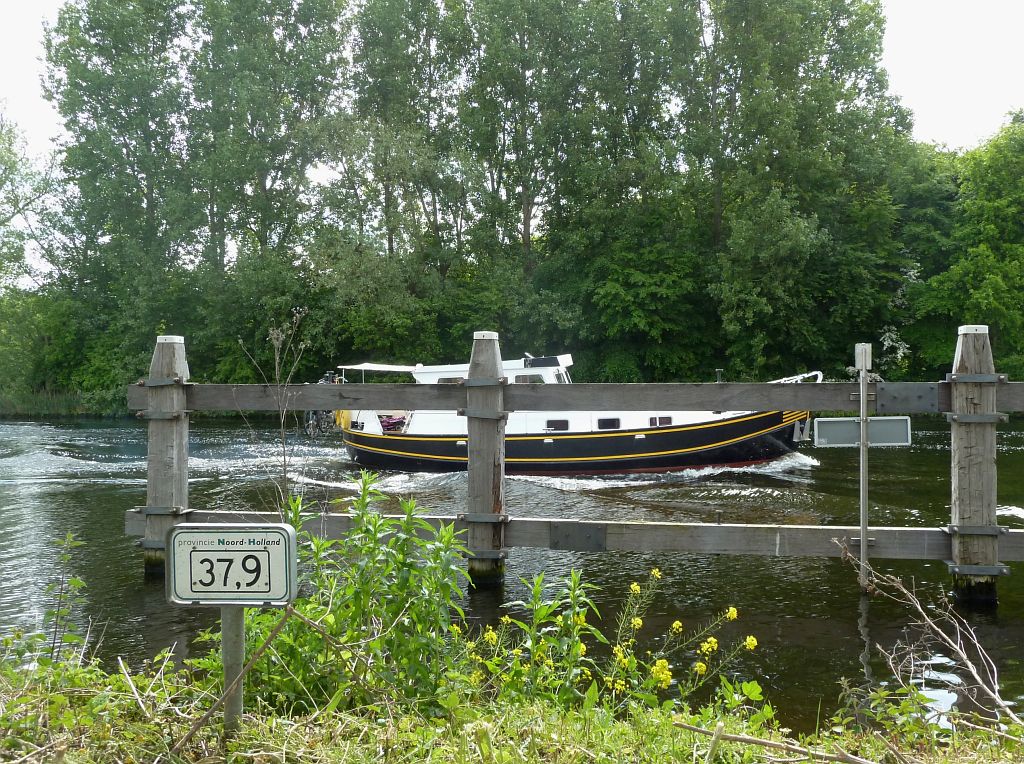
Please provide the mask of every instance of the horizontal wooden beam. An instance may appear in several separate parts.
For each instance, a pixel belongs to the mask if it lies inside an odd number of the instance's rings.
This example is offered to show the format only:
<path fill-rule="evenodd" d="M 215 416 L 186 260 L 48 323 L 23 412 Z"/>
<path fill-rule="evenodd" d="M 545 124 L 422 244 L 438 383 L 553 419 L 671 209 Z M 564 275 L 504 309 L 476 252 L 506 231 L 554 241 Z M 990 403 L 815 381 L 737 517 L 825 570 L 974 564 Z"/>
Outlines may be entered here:
<path fill-rule="evenodd" d="M 857 383 L 786 384 L 736 383 L 582 384 L 564 385 L 511 384 L 504 389 L 504 404 L 507 411 L 614 410 L 724 410 L 798 410 L 852 412 L 859 411 Z M 408 383 L 330 385 L 310 384 L 288 386 L 199 384 L 186 387 L 187 406 L 190 411 L 250 411 L 364 409 L 457 409 L 466 407 L 466 388 L 450 384 L 423 385 Z M 920 383 L 886 383 L 884 393 L 893 403 L 884 412 L 908 414 L 949 410 L 950 383 L 934 383 L 935 393 L 929 396 L 900 395 L 901 390 L 913 392 L 920 388 Z M 1024 410 L 1024 383 L 1004 383 L 997 386 L 998 411 L 1015 412 Z M 145 386 L 132 385 L 127 388 L 129 408 L 139 410 L 147 407 Z M 869 385 L 869 409 L 874 413 L 877 384 Z"/>
<path fill-rule="evenodd" d="M 587 551 L 675 552 L 695 554 L 720 554 L 783 557 L 840 557 L 845 544 L 855 555 L 859 547 L 859 526 L 753 525 L 696 523 L 611 522 L 523 518 L 511 518 L 505 527 L 505 543 L 507 548 L 526 547 Z M 940 528 L 872 527 L 869 531 L 869 554 L 872 559 L 951 560 L 950 535 Z M 193 510 L 186 517 L 187 522 L 212 523 L 240 522 L 253 523 L 281 522 L 277 513 L 233 512 Z M 312 519 L 305 527 L 321 537 L 338 538 L 351 528 L 352 516 L 343 514 L 325 514 Z M 1011 530 L 999 537 L 999 562 L 1024 561 L 1024 530 Z M 125 533 L 131 536 L 142 536 L 145 531 L 145 515 L 138 510 L 129 510 L 125 517 Z M 455 517 L 422 516 L 433 527 L 453 521 L 458 529 L 465 530 L 469 524 Z"/>

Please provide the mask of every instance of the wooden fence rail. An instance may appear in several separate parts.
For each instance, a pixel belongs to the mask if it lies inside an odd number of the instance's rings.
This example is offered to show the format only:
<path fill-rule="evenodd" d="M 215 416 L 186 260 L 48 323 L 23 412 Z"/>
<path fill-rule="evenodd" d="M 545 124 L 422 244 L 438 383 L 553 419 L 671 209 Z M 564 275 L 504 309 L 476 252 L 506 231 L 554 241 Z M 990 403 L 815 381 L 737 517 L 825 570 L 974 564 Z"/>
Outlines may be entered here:
<path fill-rule="evenodd" d="M 178 522 L 278 521 L 278 515 L 201 511 L 188 507 L 187 484 L 188 413 L 194 411 L 225 410 L 254 411 L 355 409 L 453 409 L 510 411 L 601 410 L 798 410 L 856 412 L 860 409 L 859 386 L 856 382 L 788 385 L 732 383 L 516 385 L 482 387 L 445 384 L 241 385 L 191 384 L 182 337 L 159 337 L 148 378 L 128 388 L 128 405 L 149 421 L 148 505 L 126 513 L 126 533 L 142 536 L 148 571 L 162 570 L 164 536 Z M 994 601 L 996 577 L 1010 572 L 1005 562 L 1024 560 L 1024 532 L 999 528 L 996 518 L 995 426 L 1009 412 L 1024 411 L 1024 383 L 1013 383 L 994 371 L 986 326 L 961 326 L 952 373 L 942 382 L 873 383 L 868 386 L 869 411 L 878 414 L 945 413 L 952 426 L 951 473 L 952 478 L 951 521 L 945 528 L 870 528 L 869 543 L 872 558 L 945 560 L 957 591 L 966 598 Z M 524 546 L 583 551 L 662 551 L 780 556 L 838 557 L 844 544 L 856 551 L 861 529 L 842 526 L 815 526 L 605 522 L 511 518 L 505 513 L 503 420 L 469 416 L 469 505 L 456 522 L 466 530 L 471 551 L 470 572 L 477 582 L 502 576 L 505 550 Z M 479 331 L 475 336 L 468 379 L 502 376 L 497 334 Z M 331 537 L 343 533 L 348 521 L 344 515 L 325 515 L 320 530 Z M 431 522 L 451 522 L 454 518 L 431 518 Z M 484 393 L 494 400 L 477 400 Z"/>
<path fill-rule="evenodd" d="M 503 387 L 505 411 L 604 410 L 798 410 L 852 412 L 859 411 L 859 391 L 857 382 L 825 382 L 812 385 L 780 385 L 724 382 L 720 383 L 676 383 L 620 384 L 575 383 L 570 385 L 515 384 Z M 186 409 L 192 411 L 278 411 L 280 400 L 291 411 L 347 409 L 428 409 L 451 410 L 467 407 L 467 389 L 458 385 L 391 383 L 369 384 L 349 383 L 342 385 L 307 384 L 282 386 L 264 385 L 185 384 Z M 878 414 L 913 414 L 950 412 L 952 381 L 925 382 L 868 383 L 869 410 Z M 998 410 L 1005 412 L 1024 412 L 1024 382 L 1001 382 L 996 389 Z M 149 405 L 145 380 L 128 387 L 128 408 L 142 410 Z"/>
<path fill-rule="evenodd" d="M 860 535 L 858 526 L 832 526 L 596 521 L 529 518 L 510 518 L 505 523 L 504 540 L 507 548 L 536 548 L 588 552 L 671 552 L 695 554 L 723 554 L 774 557 L 841 557 L 846 549 L 856 554 Z M 872 557 L 889 560 L 921 560 L 944 561 L 951 558 L 951 535 L 945 528 L 893 527 L 871 527 L 869 539 Z M 280 523 L 278 513 L 193 510 L 186 515 L 189 523 Z M 321 538 L 341 538 L 352 526 L 352 515 L 336 513 L 313 516 L 304 528 Z M 1000 553 L 1004 562 L 1024 561 L 1024 531 L 1007 531 L 1000 543 Z M 454 523 L 456 530 L 468 532 L 474 523 L 463 514 L 453 516 L 420 516 L 432 528 Z M 144 535 L 146 516 L 137 511 L 129 511 L 126 518 L 126 535 Z"/>

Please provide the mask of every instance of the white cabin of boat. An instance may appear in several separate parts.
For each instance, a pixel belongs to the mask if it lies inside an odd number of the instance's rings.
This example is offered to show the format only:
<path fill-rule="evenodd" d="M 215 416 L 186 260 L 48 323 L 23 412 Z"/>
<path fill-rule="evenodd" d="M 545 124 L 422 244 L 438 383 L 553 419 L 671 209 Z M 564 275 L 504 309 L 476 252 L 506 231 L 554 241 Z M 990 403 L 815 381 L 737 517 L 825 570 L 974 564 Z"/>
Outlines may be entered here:
<path fill-rule="evenodd" d="M 509 414 L 506 424 L 506 434 L 589 433 L 635 430 L 689 425 L 734 417 L 745 412 L 731 411 L 714 412 L 704 411 L 516 411 Z M 359 410 L 351 412 L 349 428 L 371 434 L 443 435 L 466 435 L 468 428 L 466 418 L 451 410 Z M 503 359 L 503 371 L 508 384 L 571 384 L 569 369 L 573 362 L 571 354 Z M 390 364 L 363 363 L 355 365 L 342 365 L 337 368 L 346 371 L 407 373 L 419 384 L 459 384 L 468 376 L 469 364 L 403 366 Z"/>

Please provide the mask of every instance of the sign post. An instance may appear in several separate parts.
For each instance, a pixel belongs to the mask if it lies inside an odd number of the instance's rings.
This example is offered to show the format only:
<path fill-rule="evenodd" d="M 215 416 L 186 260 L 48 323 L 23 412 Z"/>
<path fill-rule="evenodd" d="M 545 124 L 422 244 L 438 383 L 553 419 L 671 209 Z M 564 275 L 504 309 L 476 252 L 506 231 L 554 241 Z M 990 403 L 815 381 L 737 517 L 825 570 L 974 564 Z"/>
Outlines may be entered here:
<path fill-rule="evenodd" d="M 871 354 L 872 348 L 870 343 L 858 343 L 855 347 L 855 365 L 859 372 L 860 442 L 859 441 L 860 459 L 860 472 L 859 476 L 860 490 L 859 510 L 860 514 L 860 560 L 858 581 L 862 590 L 866 590 L 868 583 L 867 569 L 868 545 L 868 414 L 867 400 L 868 372 L 871 367 Z"/>
<path fill-rule="evenodd" d="M 220 606 L 222 619 L 222 659 L 224 670 L 224 729 L 227 736 L 237 731 L 243 710 L 243 682 L 241 676 L 245 655 L 244 611 L 246 606 L 267 607 L 284 607 L 297 597 L 297 547 L 295 529 L 288 524 L 208 524 L 186 523 L 172 527 L 167 534 L 165 583 L 167 600 L 172 604 L 183 606 Z"/>
<path fill-rule="evenodd" d="M 868 449 L 870 445 L 881 446 L 908 446 L 911 442 L 910 417 L 904 416 L 868 417 L 868 372 L 871 367 L 871 344 L 859 342 L 855 347 L 855 366 L 859 374 L 859 417 L 817 418 L 814 422 L 814 446 L 827 447 L 859 447 L 859 481 L 860 559 L 858 583 L 865 592 L 868 586 L 868 476 Z"/>

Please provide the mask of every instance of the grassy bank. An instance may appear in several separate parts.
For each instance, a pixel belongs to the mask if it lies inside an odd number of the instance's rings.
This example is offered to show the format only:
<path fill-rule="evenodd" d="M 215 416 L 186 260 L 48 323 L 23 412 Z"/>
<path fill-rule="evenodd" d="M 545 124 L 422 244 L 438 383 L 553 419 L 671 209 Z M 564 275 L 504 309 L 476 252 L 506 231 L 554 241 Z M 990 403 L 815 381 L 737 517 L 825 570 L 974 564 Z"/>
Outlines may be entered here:
<path fill-rule="evenodd" d="M 887 686 L 847 687 L 840 710 L 811 735 L 795 738 L 785 726 L 786 708 L 776 709 L 753 677 L 738 672 L 738 655 L 759 654 L 756 634 L 727 638 L 743 625 L 743 614 L 728 604 L 706 623 L 688 623 L 683 613 L 660 635 L 648 637 L 643 625 L 664 573 L 656 567 L 631 586 L 614 619 L 603 621 L 592 600 L 594 589 L 576 572 L 551 583 L 538 574 L 497 623 L 470 625 L 459 609 L 466 551 L 453 526 L 428 527 L 411 500 L 402 502 L 402 515 L 385 518 L 372 508 L 381 497 L 365 474 L 356 499 L 340 509 L 352 515 L 352 530 L 342 539 L 321 539 L 301 529 L 320 520 L 294 498 L 284 512 L 299 532 L 304 597 L 283 610 L 246 610 L 245 717 L 233 737 L 222 734 L 220 705 L 224 674 L 216 630 L 204 633 L 183 666 L 165 652 L 143 666 L 101 666 L 90 658 L 89 630 L 74 620 L 88 593 L 71 571 L 79 542 L 69 535 L 60 542 L 58 569 L 50 586 L 46 632 L 10 635 L 0 641 L 0 759 L 10 761 L 126 762 L 130 761 L 393 762 L 716 762 L 793 761 L 979 763 L 1024 760 L 1024 723 L 993 694 L 1002 721 L 997 729 L 956 713 L 937 716 L 909 677 L 892 677 Z"/>
<path fill-rule="evenodd" d="M 982 764 L 1023 760 L 1024 746 L 1007 733 L 957 726 L 957 731 L 925 731 L 912 721 L 887 729 L 850 725 L 795 739 L 782 728 L 750 722 L 750 708 L 665 709 L 634 705 L 614 714 L 602 705 L 567 707 L 548 701 L 520 702 L 466 701 L 441 714 L 430 714 L 394 699 L 363 708 L 342 711 L 325 708 L 305 715 L 249 713 L 236 736 L 225 740 L 216 716 L 179 747 L 216 696 L 211 686 L 186 673 L 174 673 L 157 663 L 138 673 L 106 673 L 94 666 L 68 670 L 67 666 L 0 674 L 0 723 L 3 727 L 0 760 L 23 762 L 220 762 L 450 762 L 575 764 L 585 762 L 743 762 L 819 761 L 940 764 Z"/>
<path fill-rule="evenodd" d="M 0 417 L 6 418 L 23 417 L 61 417 L 101 413 L 91 410 L 82 394 L 78 393 L 17 390 L 0 390 Z"/>

